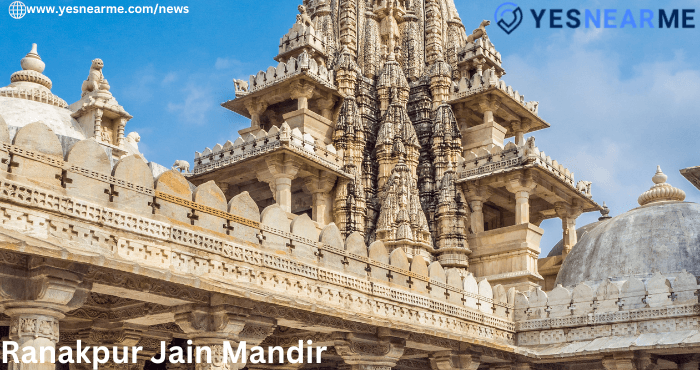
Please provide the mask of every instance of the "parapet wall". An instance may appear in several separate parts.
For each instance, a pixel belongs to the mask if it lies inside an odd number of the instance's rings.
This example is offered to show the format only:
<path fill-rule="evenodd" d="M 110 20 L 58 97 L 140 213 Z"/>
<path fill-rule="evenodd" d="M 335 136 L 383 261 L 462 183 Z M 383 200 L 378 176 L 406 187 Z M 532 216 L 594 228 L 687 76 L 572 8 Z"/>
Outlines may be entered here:
<path fill-rule="evenodd" d="M 605 280 L 601 282 L 586 282 L 567 288 L 560 285 L 548 293 L 538 289 L 527 294 L 517 293 L 515 301 L 515 317 L 518 334 L 518 345 L 533 345 L 562 343 L 614 336 L 632 336 L 654 333 L 694 330 L 699 328 L 697 316 L 700 312 L 698 301 L 699 288 L 697 278 L 686 271 L 663 275 L 658 272 L 651 276 L 641 277 L 631 276 Z"/>
<path fill-rule="evenodd" d="M 390 254 L 380 241 L 366 247 L 362 235 L 355 233 L 344 239 L 335 224 L 329 224 L 320 233 L 307 215 L 298 216 L 290 221 L 286 212 L 276 205 L 269 206 L 260 213 L 253 199 L 244 192 L 227 201 L 222 192 L 212 180 L 193 189 L 181 173 L 171 169 L 154 179 L 148 165 L 137 155 L 123 157 L 112 169 L 110 159 L 98 143 L 91 139 L 81 141 L 73 145 L 64 158 L 59 140 L 48 127 L 39 122 L 21 128 L 10 145 L 5 123 L 0 120 L 0 158 L 0 214 L 3 228 L 58 244 L 68 243 L 85 252 L 132 262 L 144 268 L 232 283 L 248 274 L 263 289 L 295 291 L 303 296 L 318 298 L 330 293 L 329 300 L 347 304 L 341 297 L 350 298 L 343 290 L 365 294 L 376 305 L 368 309 L 378 315 L 404 315 L 403 320 L 416 321 L 443 330 L 461 330 L 486 339 L 512 342 L 514 325 L 512 319 L 515 290 L 506 291 L 501 285 L 492 286 L 485 280 L 477 282 L 472 275 L 462 276 L 457 269 L 444 269 L 437 261 L 429 265 L 418 256 L 410 263 L 402 249 L 397 249 Z M 333 289 L 306 290 L 290 278 L 320 282 Z M 441 317 L 428 320 L 421 310 Z M 289 277 L 278 281 L 280 271 Z"/>

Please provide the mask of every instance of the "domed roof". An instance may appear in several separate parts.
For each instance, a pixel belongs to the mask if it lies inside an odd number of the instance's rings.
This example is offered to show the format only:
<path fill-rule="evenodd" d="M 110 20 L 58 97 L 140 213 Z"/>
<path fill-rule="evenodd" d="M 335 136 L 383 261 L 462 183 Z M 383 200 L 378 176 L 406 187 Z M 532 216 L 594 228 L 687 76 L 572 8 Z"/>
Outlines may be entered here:
<path fill-rule="evenodd" d="M 37 45 L 33 44 L 32 50 L 21 60 L 21 70 L 12 74 L 10 85 L 0 88 L 0 114 L 8 126 L 22 127 L 34 122 L 41 121 L 50 128 L 56 134 L 84 140 L 86 136 L 77 120 L 71 117 L 71 111 L 64 100 L 51 93 L 52 84 L 50 79 L 43 74 L 44 64 L 37 52 Z"/>
<path fill-rule="evenodd" d="M 700 204 L 679 201 L 685 198 L 681 191 L 665 183 L 665 175 L 659 170 L 654 178 L 656 185 L 639 200 L 643 205 L 595 226 L 581 238 L 565 260 L 555 282 L 564 286 L 572 286 L 584 281 L 594 281 L 612 277 L 637 274 L 647 274 L 656 272 L 669 273 L 685 270 L 695 275 L 700 275 Z M 664 191 L 657 190 L 664 187 Z"/>

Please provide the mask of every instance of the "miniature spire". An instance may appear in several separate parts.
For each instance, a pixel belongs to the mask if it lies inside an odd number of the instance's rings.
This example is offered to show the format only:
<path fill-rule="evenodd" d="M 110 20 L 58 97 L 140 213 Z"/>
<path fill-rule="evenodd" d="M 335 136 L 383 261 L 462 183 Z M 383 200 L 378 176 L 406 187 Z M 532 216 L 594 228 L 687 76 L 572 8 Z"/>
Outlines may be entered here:
<path fill-rule="evenodd" d="M 665 201 L 685 201 L 685 193 L 680 189 L 674 187 L 666 183 L 667 177 L 661 170 L 660 166 L 657 166 L 657 170 L 652 179 L 655 185 L 641 195 L 638 199 L 638 203 L 642 206 L 647 204 Z"/>
<path fill-rule="evenodd" d="M 610 210 L 607 206 L 605 202 L 604 203 L 602 210 L 600 211 L 601 215 L 602 216 L 597 219 L 600 221 L 602 221 L 607 220 L 612 218 L 613 217 L 609 216 Z"/>
<path fill-rule="evenodd" d="M 49 92 L 52 86 L 51 80 L 43 74 L 45 68 L 45 64 L 41 59 L 37 52 L 37 44 L 34 43 L 30 52 L 25 57 L 21 59 L 21 64 L 22 70 L 12 74 L 11 79 L 11 83 L 21 85 L 26 89 L 43 89 L 43 88 L 35 85 L 40 85 L 46 88 L 45 92 Z"/>

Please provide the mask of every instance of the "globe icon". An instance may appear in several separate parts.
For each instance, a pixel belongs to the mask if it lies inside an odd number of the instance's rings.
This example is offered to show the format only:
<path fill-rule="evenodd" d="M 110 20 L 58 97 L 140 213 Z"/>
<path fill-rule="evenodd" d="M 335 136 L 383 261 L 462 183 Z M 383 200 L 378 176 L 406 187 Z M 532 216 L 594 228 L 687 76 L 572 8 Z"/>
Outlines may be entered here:
<path fill-rule="evenodd" d="M 23 18 L 26 14 L 27 9 L 24 3 L 20 1 L 15 1 L 10 4 L 9 9 L 9 13 L 11 17 L 15 19 L 19 19 Z"/>

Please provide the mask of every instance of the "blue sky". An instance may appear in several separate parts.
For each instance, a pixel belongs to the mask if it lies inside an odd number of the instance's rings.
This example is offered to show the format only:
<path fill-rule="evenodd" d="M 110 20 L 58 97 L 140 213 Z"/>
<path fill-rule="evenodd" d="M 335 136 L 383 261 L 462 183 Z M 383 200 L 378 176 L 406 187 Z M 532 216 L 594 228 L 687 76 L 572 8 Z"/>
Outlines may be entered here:
<path fill-rule="evenodd" d="M 487 32 L 502 55 L 507 74 L 502 78 L 530 100 L 540 101 L 539 114 L 553 126 L 549 129 L 534 133 L 538 147 L 573 171 L 577 179 L 593 180 L 593 196 L 600 203 L 606 201 L 615 216 L 637 206 L 636 198 L 652 185 L 651 178 L 657 165 L 661 165 L 670 183 L 686 191 L 688 201 L 698 202 L 700 193 L 678 174 L 678 169 L 700 164 L 697 148 L 700 137 L 700 61 L 700 1 L 515 1 L 526 15 L 520 27 L 509 35 L 497 28 L 492 16 L 502 1 L 454 1 L 467 30 L 475 29 L 483 18 L 493 21 Z M 108 1 L 24 1 L 28 5 L 159 5 L 189 7 L 189 14 L 152 15 L 136 14 L 114 15 L 75 14 L 53 15 L 28 15 L 18 21 L 9 17 L 6 9 L 12 1 L 2 0 L 0 4 L 0 78 L 8 85 L 10 74 L 20 69 L 19 61 L 36 42 L 55 93 L 69 103 L 79 100 L 82 83 L 94 58 L 103 58 L 112 93 L 134 118 L 127 124 L 127 132 L 138 131 L 142 138 L 140 147 L 149 160 L 168 166 L 176 159 L 192 161 L 193 153 L 237 137 L 237 131 L 250 123 L 246 119 L 218 106 L 235 95 L 231 78 L 242 78 L 273 65 L 279 39 L 294 22 L 298 0 L 260 1 Z M 629 7 L 635 15 L 644 7 L 658 12 L 659 6 L 668 9 L 696 8 L 695 29 L 581 29 L 537 29 L 528 9 L 616 9 L 620 18 Z M 543 255 L 561 238 L 561 223 L 558 219 L 544 221 Z M 578 226 L 597 220 L 598 213 L 580 216 Z"/>

